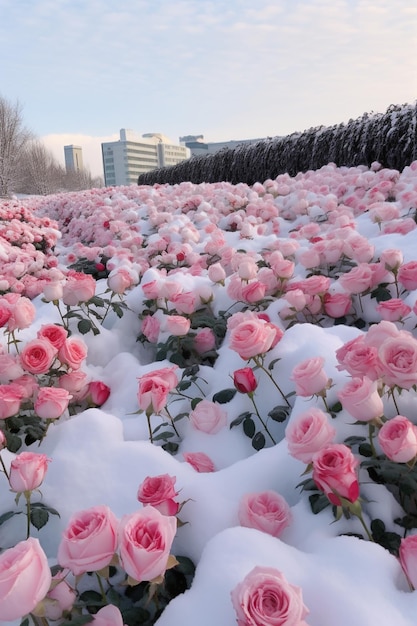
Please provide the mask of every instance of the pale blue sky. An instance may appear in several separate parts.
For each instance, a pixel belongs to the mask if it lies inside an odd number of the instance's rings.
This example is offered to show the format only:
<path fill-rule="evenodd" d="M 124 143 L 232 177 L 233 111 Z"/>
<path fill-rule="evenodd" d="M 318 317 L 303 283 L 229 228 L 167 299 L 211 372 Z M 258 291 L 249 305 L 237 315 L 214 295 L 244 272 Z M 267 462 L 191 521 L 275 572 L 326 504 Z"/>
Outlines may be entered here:
<path fill-rule="evenodd" d="M 131 128 L 140 133 L 161 132 L 177 142 L 180 135 L 203 133 L 207 141 L 264 137 L 286 134 L 322 124 L 329 125 L 360 116 L 365 111 L 383 112 L 392 103 L 413 102 L 417 97 L 417 3 L 413 0 L 117 0 L 0 0 L 0 94 L 13 101 L 17 99 L 22 103 L 25 124 L 52 146 L 62 162 L 64 143 L 79 143 L 84 149 L 84 159 L 94 175 L 101 172 L 99 146 L 101 141 L 118 137 L 119 128 Z"/>

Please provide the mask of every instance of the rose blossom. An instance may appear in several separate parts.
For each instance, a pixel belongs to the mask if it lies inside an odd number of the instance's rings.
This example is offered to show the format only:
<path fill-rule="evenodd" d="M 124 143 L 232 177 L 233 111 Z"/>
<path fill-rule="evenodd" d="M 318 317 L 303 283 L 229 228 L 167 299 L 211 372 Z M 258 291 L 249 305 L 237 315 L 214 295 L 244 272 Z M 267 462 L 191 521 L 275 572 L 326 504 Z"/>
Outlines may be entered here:
<path fill-rule="evenodd" d="M 238 626 L 307 626 L 304 618 L 309 612 L 303 602 L 301 587 L 289 583 L 281 572 L 273 568 L 256 566 L 246 576 L 231 592 L 231 598 L 237 617 Z"/>
<path fill-rule="evenodd" d="M 394 322 L 398 321 L 407 316 L 411 311 L 411 307 L 399 298 L 393 298 L 389 300 L 379 303 L 376 307 L 376 311 L 381 315 L 382 319 L 387 321 Z"/>
<path fill-rule="evenodd" d="M 110 388 L 104 383 L 100 381 L 91 381 L 88 386 L 88 394 L 90 398 L 92 403 L 98 407 L 103 405 L 106 401 L 110 395 Z"/>
<path fill-rule="evenodd" d="M 365 340 L 364 336 L 360 336 L 347 342 L 340 348 L 336 350 L 336 357 L 339 364 L 336 369 L 345 369 L 351 376 L 360 377 L 366 375 L 374 381 L 379 377 L 382 368 L 378 356 L 378 351 L 376 346 L 370 345 Z"/>
<path fill-rule="evenodd" d="M 76 599 L 76 594 L 73 588 L 68 584 L 64 578 L 64 572 L 61 571 L 52 577 L 51 588 L 42 603 L 43 615 L 47 618 L 53 620 L 57 620 L 61 618 L 64 612 L 71 610 Z"/>
<path fill-rule="evenodd" d="M 57 324 L 43 324 L 37 334 L 38 338 L 47 339 L 56 350 L 60 349 L 64 343 L 68 335 L 68 331 L 64 327 Z"/>
<path fill-rule="evenodd" d="M 215 471 L 215 467 L 213 462 L 208 455 L 202 452 L 183 452 L 183 457 L 185 462 L 189 463 L 197 472 L 202 473 L 210 473 Z"/>
<path fill-rule="evenodd" d="M 405 416 L 398 415 L 384 423 L 378 433 L 378 441 L 384 453 L 390 460 L 401 463 L 406 463 L 411 461 L 417 456 L 417 427 L 409 420 Z"/>
<path fill-rule="evenodd" d="M 224 281 L 226 277 L 226 273 L 224 269 L 220 263 L 213 263 L 215 264 L 210 265 L 208 269 L 208 276 L 209 278 L 212 282 L 217 283 L 224 284 Z"/>
<path fill-rule="evenodd" d="M 6 419 L 12 416 L 17 414 L 19 412 L 21 403 L 23 396 L 22 390 L 20 389 L 18 385 L 11 383 L 13 384 L 7 385 L 0 385 L 0 419 Z"/>
<path fill-rule="evenodd" d="M 117 294 L 122 294 L 133 285 L 133 281 L 132 277 L 129 272 L 126 268 L 118 268 L 111 271 L 107 279 L 107 283 L 110 290 Z"/>
<path fill-rule="evenodd" d="M 343 444 L 330 444 L 313 455 L 312 461 L 313 465 L 313 472 L 312 477 L 318 488 L 325 493 L 332 504 L 338 506 L 342 504 L 340 497 L 355 503 L 359 496 L 359 486 L 356 469 L 359 462 L 354 456 L 350 448 Z"/>
<path fill-rule="evenodd" d="M 42 374 L 48 372 L 56 356 L 56 351 L 47 339 L 40 338 L 29 341 L 22 350 L 20 356 L 20 361 L 23 368 L 28 372 L 34 374 Z"/>
<path fill-rule="evenodd" d="M 202 355 L 214 349 L 216 344 L 216 338 L 212 330 L 209 327 L 198 330 L 194 340 L 194 347 L 197 352 Z"/>
<path fill-rule="evenodd" d="M 353 268 L 340 276 L 339 281 L 343 288 L 350 294 L 359 294 L 365 292 L 371 287 L 373 280 L 373 272 L 368 263 L 360 263 L 358 266 Z"/>
<path fill-rule="evenodd" d="M 264 298 L 266 291 L 266 287 L 263 283 L 257 280 L 247 284 L 243 286 L 241 291 L 242 299 L 246 302 L 250 303 L 254 303 L 258 302 Z"/>
<path fill-rule="evenodd" d="M 398 270 L 399 266 L 403 263 L 403 254 L 401 250 L 397 249 L 386 249 L 381 253 L 380 258 L 380 262 L 384 264 L 386 269 L 390 271 Z"/>
<path fill-rule="evenodd" d="M 178 382 L 177 376 L 175 373 L 176 367 L 164 368 L 152 371 L 139 377 L 139 385 L 137 397 L 140 409 L 147 411 L 150 410 L 157 414 L 163 409 L 167 402 L 169 392 L 177 386 Z"/>
<path fill-rule="evenodd" d="M 175 478 L 167 474 L 151 477 L 146 477 L 139 487 L 137 498 L 140 503 L 147 505 L 151 505 L 165 515 L 176 515 L 180 504 L 173 499 L 179 495 L 175 488 Z"/>
<path fill-rule="evenodd" d="M 402 332 L 399 336 L 386 339 L 381 345 L 378 352 L 379 359 L 382 367 L 382 377 L 385 383 L 389 386 L 397 386 L 409 390 L 412 386 L 417 384 L 417 340 L 409 333 L 406 334 Z"/>
<path fill-rule="evenodd" d="M 67 365 L 74 370 L 78 370 L 81 366 L 82 362 L 87 358 L 87 346 L 83 340 L 75 336 L 71 336 L 66 339 L 64 343 L 58 352 L 58 357 L 62 364 Z"/>
<path fill-rule="evenodd" d="M 362 378 L 353 377 L 343 388 L 338 394 L 338 398 L 344 408 L 356 419 L 363 422 L 368 422 L 373 420 L 382 416 L 384 412 L 384 407 L 383 402 L 378 392 L 378 385 L 377 381 L 373 381 L 366 376 Z"/>
<path fill-rule="evenodd" d="M 66 281 L 63 286 L 63 292 L 62 301 L 68 306 L 75 306 L 82 302 L 86 302 L 92 298 L 95 295 L 96 283 L 95 279 L 90 275 L 89 275 L 71 270 L 68 273 Z"/>
<path fill-rule="evenodd" d="M 295 390 L 297 395 L 304 397 L 313 396 L 311 395 L 317 394 L 327 388 L 329 381 L 328 377 L 323 368 L 323 366 L 325 359 L 322 357 L 312 357 L 314 358 L 307 359 L 295 366 L 292 372 L 291 379 L 295 384 Z"/>
<path fill-rule="evenodd" d="M 11 306 L 11 314 L 7 323 L 7 327 L 9 331 L 13 331 L 17 329 L 21 329 L 28 328 L 34 320 L 36 315 L 36 309 L 32 302 L 26 297 L 22 296 L 17 300 L 15 304 Z"/>
<path fill-rule="evenodd" d="M 217 403 L 207 400 L 202 400 L 197 405 L 190 413 L 189 416 L 191 422 L 195 429 L 210 434 L 214 434 L 220 431 L 227 423 L 227 413 Z"/>
<path fill-rule="evenodd" d="M 152 506 L 146 506 L 138 512 L 123 516 L 119 529 L 119 555 L 121 564 L 126 573 L 137 582 L 150 581 L 160 576 L 164 575 L 173 540 L 177 529 L 177 521 L 175 517 L 163 515 Z"/>
<path fill-rule="evenodd" d="M 75 576 L 87 572 L 98 571 L 109 565 L 117 548 L 117 529 L 118 523 L 114 514 L 107 506 L 99 505 L 76 513 L 71 516 L 67 527 L 63 532 L 57 555 L 57 560 L 61 567 L 70 569 Z"/>
<path fill-rule="evenodd" d="M 22 452 L 13 459 L 10 466 L 9 477 L 9 483 L 12 491 L 18 493 L 32 491 L 38 488 L 41 484 L 45 476 L 50 459 L 44 454 L 29 452 Z"/>
<path fill-rule="evenodd" d="M 351 297 L 347 294 L 341 293 L 333 293 L 335 294 L 325 293 L 323 300 L 325 313 L 331 317 L 336 319 L 345 316 L 349 311 L 352 305 Z"/>
<path fill-rule="evenodd" d="M 185 336 L 188 332 L 190 328 L 190 320 L 182 316 L 178 315 L 169 315 L 165 317 L 165 323 L 166 329 L 171 335 L 178 336 Z"/>
<path fill-rule="evenodd" d="M 9 621 L 16 620 L 30 613 L 45 596 L 51 584 L 51 573 L 46 556 L 41 547 L 38 539 L 28 538 L 27 540 L 19 542 L 15 546 L 5 550 L 0 556 L 0 615 L 2 620 Z"/>
<path fill-rule="evenodd" d="M 106 605 L 99 610 L 93 617 L 92 626 L 123 626 L 123 619 L 119 609 L 114 605 Z"/>
<path fill-rule="evenodd" d="M 148 315 L 144 317 L 142 322 L 141 331 L 148 341 L 152 343 L 156 343 L 158 339 L 159 335 L 160 327 L 160 323 L 158 319 L 153 315 Z"/>
<path fill-rule="evenodd" d="M 36 394 L 36 399 L 34 403 L 34 410 L 39 417 L 43 419 L 56 419 L 60 417 L 68 407 L 68 403 L 72 397 L 66 389 L 55 387 L 41 387 Z"/>
<path fill-rule="evenodd" d="M 265 532 L 275 537 L 279 537 L 283 531 L 290 523 L 292 519 L 291 509 L 285 499 L 279 494 L 270 490 L 257 493 L 249 493 L 244 495 L 240 501 L 238 511 L 238 516 L 241 526 L 252 528 Z"/>
<path fill-rule="evenodd" d="M 242 359 L 246 360 L 265 353 L 273 347 L 283 336 L 283 332 L 276 326 L 259 318 L 255 319 L 251 318 L 238 324 L 231 330 L 229 345 L 230 349 L 236 351 Z"/>
<path fill-rule="evenodd" d="M 289 452 L 293 457 L 307 464 L 311 462 L 313 455 L 335 440 L 336 430 L 332 425 L 324 412 L 317 408 L 312 408 L 300 414 L 294 419 L 290 421 L 285 430 L 285 435 Z"/>
<path fill-rule="evenodd" d="M 254 392 L 258 384 L 252 369 L 251 367 L 246 367 L 235 371 L 233 375 L 233 381 L 236 388 L 239 392 L 244 393 L 250 393 Z"/>
<path fill-rule="evenodd" d="M 399 551 L 399 557 L 401 565 L 409 581 L 415 590 L 417 587 L 417 535 L 409 535 L 401 540 Z"/>
<path fill-rule="evenodd" d="M 67 390 L 72 395 L 74 400 L 81 401 L 88 395 L 88 391 L 87 376 L 83 371 L 78 370 L 76 371 L 72 371 L 63 375 L 59 377 L 58 382 L 59 387 Z"/>
<path fill-rule="evenodd" d="M 398 274 L 397 276 L 398 280 L 404 288 L 410 291 L 417 289 L 417 261 L 413 260 L 400 266 L 398 270 Z"/>

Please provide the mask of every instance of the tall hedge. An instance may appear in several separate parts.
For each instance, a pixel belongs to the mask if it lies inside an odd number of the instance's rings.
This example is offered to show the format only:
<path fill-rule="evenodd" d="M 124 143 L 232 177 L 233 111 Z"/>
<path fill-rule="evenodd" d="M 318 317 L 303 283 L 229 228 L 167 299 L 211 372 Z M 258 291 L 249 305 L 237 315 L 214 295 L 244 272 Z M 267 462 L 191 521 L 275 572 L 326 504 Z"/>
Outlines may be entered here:
<path fill-rule="evenodd" d="M 175 166 L 162 168 L 139 175 L 138 184 L 151 185 L 158 183 L 176 184 L 187 180 L 194 183 L 228 181 L 234 184 L 241 182 L 250 184 L 276 178 L 280 174 L 287 172 L 291 175 L 301 172 L 317 169 L 328 163 L 334 163 L 339 166 L 371 165 L 376 160 L 385 167 L 400 170 L 417 158 L 417 101 L 413 104 L 391 105 L 385 113 L 365 113 L 358 119 L 328 127 L 321 126 L 286 136 L 262 140 L 254 144 L 243 144 L 233 149 L 224 148 L 216 154 L 196 156 Z"/>

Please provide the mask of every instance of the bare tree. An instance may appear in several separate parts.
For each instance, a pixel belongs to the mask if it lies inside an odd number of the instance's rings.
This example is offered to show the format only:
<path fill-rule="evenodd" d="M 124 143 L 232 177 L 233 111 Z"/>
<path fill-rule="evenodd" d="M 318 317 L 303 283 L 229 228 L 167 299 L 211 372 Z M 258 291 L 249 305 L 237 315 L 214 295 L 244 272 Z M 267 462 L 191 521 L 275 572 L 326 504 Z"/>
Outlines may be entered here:
<path fill-rule="evenodd" d="M 21 193 L 41 195 L 46 195 L 60 191 L 64 188 L 65 170 L 54 157 L 51 151 L 49 151 L 41 141 L 35 139 L 28 142 L 22 154 L 19 164 L 20 175 L 16 190 Z"/>
<path fill-rule="evenodd" d="M 0 196 L 9 197 L 13 192 L 18 184 L 21 173 L 19 166 L 19 162 L 27 145 L 28 141 L 32 138 L 32 134 L 28 129 L 23 126 L 22 112 L 22 108 L 19 102 L 11 103 L 0 95 Z"/>

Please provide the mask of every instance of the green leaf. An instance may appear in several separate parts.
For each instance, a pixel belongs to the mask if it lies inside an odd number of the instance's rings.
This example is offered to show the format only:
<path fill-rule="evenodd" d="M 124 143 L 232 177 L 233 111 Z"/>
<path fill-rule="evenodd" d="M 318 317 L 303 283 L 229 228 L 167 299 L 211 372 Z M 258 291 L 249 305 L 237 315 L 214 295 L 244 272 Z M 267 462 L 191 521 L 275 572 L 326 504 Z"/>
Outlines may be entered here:
<path fill-rule="evenodd" d="M 256 429 L 255 426 L 253 419 L 249 418 L 245 418 L 243 421 L 243 428 L 244 434 L 248 437 L 252 439 L 254 437 Z"/>
<path fill-rule="evenodd" d="M 48 511 L 43 508 L 31 508 L 30 515 L 30 521 L 33 526 L 38 530 L 45 526 L 49 519 L 49 515 Z"/>
<path fill-rule="evenodd" d="M 137 626 L 141 624 L 146 624 L 146 626 L 149 624 L 154 623 L 149 621 L 151 617 L 149 611 L 139 606 L 137 607 L 132 607 L 127 609 L 122 612 L 123 623 L 127 626 Z"/>
<path fill-rule="evenodd" d="M 237 392 L 237 390 L 233 388 L 229 388 L 220 391 L 213 395 L 213 402 L 216 402 L 220 404 L 224 404 L 230 402 L 234 397 Z"/>
<path fill-rule="evenodd" d="M 281 360 L 280 358 L 276 358 L 269 363 L 268 368 L 269 371 L 272 371 L 273 367 L 274 369 L 275 364 Z"/>
<path fill-rule="evenodd" d="M 153 437 L 153 441 L 165 440 L 174 436 L 174 433 L 169 431 L 165 431 L 155 436 L 157 437 Z"/>
<path fill-rule="evenodd" d="M 8 511 L 0 516 L 0 525 L 1 525 L 10 519 L 15 515 L 22 513 L 21 511 Z"/>
<path fill-rule="evenodd" d="M 77 326 L 80 333 L 82 334 L 86 334 L 91 330 L 93 326 L 91 321 L 85 318 L 80 321 L 79 321 Z"/>
<path fill-rule="evenodd" d="M 20 626 L 29 626 L 29 620 L 28 618 L 24 618 L 26 619 L 22 620 Z"/>
<path fill-rule="evenodd" d="M 122 306 L 118 303 L 111 303 L 112 308 L 113 310 L 116 314 L 118 318 L 122 318 L 124 314 L 124 312 Z"/>
<path fill-rule="evenodd" d="M 359 454 L 360 454 L 365 457 L 372 457 L 373 455 L 373 453 L 371 445 L 368 443 L 364 443 L 359 445 L 358 450 Z"/>
<path fill-rule="evenodd" d="M 252 441 L 252 447 L 256 450 L 258 451 L 264 448 L 266 442 L 264 436 L 261 432 L 257 432 L 253 438 Z"/>
<path fill-rule="evenodd" d="M 371 297 L 371 298 L 375 298 L 378 303 L 392 299 L 392 296 L 389 290 L 384 287 L 380 285 L 370 293 Z"/>
<path fill-rule="evenodd" d="M 406 529 L 406 530 L 410 530 L 414 528 L 417 528 L 417 517 L 416 515 L 408 514 L 410 515 L 406 515 L 403 517 L 394 519 L 394 523 Z"/>
<path fill-rule="evenodd" d="M 319 513 L 330 505 L 330 502 L 325 494 L 319 493 L 315 494 L 310 494 L 309 499 L 311 509 L 314 514 L 318 514 Z"/>
<path fill-rule="evenodd" d="M 230 424 L 229 427 L 231 429 L 236 426 L 240 425 L 243 421 L 245 419 L 247 419 L 247 414 L 243 414 L 233 420 Z M 249 415 L 250 417 L 250 414 Z"/>
<path fill-rule="evenodd" d="M 104 307 L 106 303 L 104 299 L 98 296 L 93 296 L 88 302 L 89 306 L 91 304 L 101 307 Z"/>
<path fill-rule="evenodd" d="M 45 510 L 49 513 L 56 516 L 60 517 L 60 516 L 59 512 L 55 509 L 41 502 L 36 502 L 38 503 L 32 503 L 31 505 L 31 509 L 39 508 Z"/>
<path fill-rule="evenodd" d="M 22 441 L 20 437 L 19 436 L 9 432 L 6 432 L 7 449 L 11 452 L 16 453 L 20 449 L 22 445 Z"/>
<path fill-rule="evenodd" d="M 268 416 L 274 421 L 279 422 L 283 422 L 287 419 L 289 414 L 289 410 L 287 407 L 283 406 L 277 406 L 272 409 L 272 410 L 268 412 Z"/>
<path fill-rule="evenodd" d="M 194 410 L 197 405 L 203 400 L 203 398 L 197 397 L 196 397 L 192 399 L 191 404 L 191 409 Z"/>
<path fill-rule="evenodd" d="M 341 412 L 343 408 L 341 403 L 339 401 L 335 403 L 330 407 L 330 411 L 333 415 L 333 413 L 337 413 Z"/>
<path fill-rule="evenodd" d="M 84 604 L 88 606 L 101 607 L 103 604 L 103 600 L 102 595 L 98 592 L 94 590 L 87 590 L 80 594 L 79 600 Z"/>
<path fill-rule="evenodd" d="M 345 439 L 344 442 L 347 446 L 351 447 L 355 445 L 361 444 L 362 442 L 366 441 L 366 438 L 365 437 L 357 436 L 350 436 Z"/>
<path fill-rule="evenodd" d="M 192 383 L 191 381 L 186 380 L 182 380 L 178 383 L 177 388 L 177 390 L 180 391 L 184 391 L 190 387 Z"/>
<path fill-rule="evenodd" d="M 177 452 L 180 444 L 172 442 L 167 442 L 161 446 L 165 451 L 173 455 L 175 455 Z"/>

